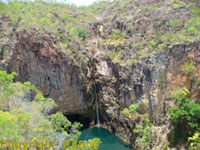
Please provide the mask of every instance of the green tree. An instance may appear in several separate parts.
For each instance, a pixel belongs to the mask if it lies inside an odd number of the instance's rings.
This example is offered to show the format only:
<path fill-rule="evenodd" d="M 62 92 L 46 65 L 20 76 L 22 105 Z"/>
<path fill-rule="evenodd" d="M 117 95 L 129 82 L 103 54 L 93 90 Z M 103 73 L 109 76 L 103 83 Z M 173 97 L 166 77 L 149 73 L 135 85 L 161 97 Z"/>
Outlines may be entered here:
<path fill-rule="evenodd" d="M 12 97 L 15 93 L 16 92 L 15 88 L 15 84 L 14 86 L 13 81 L 17 74 L 14 72 L 10 74 L 9 73 L 8 75 L 6 71 L 0 71 L 0 92 L 1 90 L 0 95 L 0 109 L 9 110 L 11 106 Z"/>
<path fill-rule="evenodd" d="M 0 111 L 0 141 L 3 140 L 14 140 L 14 141 L 18 140 L 20 136 L 19 135 L 19 128 L 17 124 L 16 117 L 8 112 L 6 112 Z"/>
<path fill-rule="evenodd" d="M 174 107 L 170 108 L 170 114 L 171 122 L 174 127 L 174 134 L 173 138 L 172 145 L 176 144 L 179 141 L 176 139 L 180 139 L 183 136 L 184 136 L 185 140 L 189 138 L 187 137 L 193 136 L 193 135 L 200 127 L 200 104 L 198 103 L 194 103 L 194 102 L 190 97 L 190 92 L 185 88 L 181 89 L 181 90 L 174 93 L 173 96 L 177 101 L 177 107 Z M 184 131 L 183 135 L 181 133 L 183 133 L 180 131 Z"/>
<path fill-rule="evenodd" d="M 61 112 L 57 112 L 56 114 L 51 115 L 51 122 L 53 127 L 56 132 L 63 132 L 68 131 L 70 126 L 72 125 L 70 121 L 64 116 L 63 115 Z"/>

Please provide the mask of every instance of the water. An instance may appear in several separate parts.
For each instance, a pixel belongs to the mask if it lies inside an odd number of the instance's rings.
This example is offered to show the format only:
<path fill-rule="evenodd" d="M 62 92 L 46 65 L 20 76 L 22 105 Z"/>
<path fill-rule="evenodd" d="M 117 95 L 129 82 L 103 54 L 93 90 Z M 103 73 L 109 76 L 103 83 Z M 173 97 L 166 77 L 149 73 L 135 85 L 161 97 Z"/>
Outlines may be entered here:
<path fill-rule="evenodd" d="M 79 139 L 82 140 L 86 140 L 94 138 L 100 138 L 101 142 L 99 150 L 133 150 L 133 148 L 132 148 L 127 145 L 121 140 L 113 134 L 106 130 L 101 128 L 90 128 L 83 130 L 81 135 Z"/>
<path fill-rule="evenodd" d="M 96 92 L 97 94 L 96 89 L 96 84 L 94 85 L 95 87 L 95 98 L 96 108 L 96 112 L 97 122 L 96 126 L 99 127 L 100 127 L 100 123 L 99 114 L 99 110 L 97 98 L 97 96 Z"/>
<path fill-rule="evenodd" d="M 100 123 L 99 114 L 98 105 L 97 98 L 95 104 L 96 102 L 96 110 L 97 122 L 96 126 L 99 127 L 100 127 Z"/>

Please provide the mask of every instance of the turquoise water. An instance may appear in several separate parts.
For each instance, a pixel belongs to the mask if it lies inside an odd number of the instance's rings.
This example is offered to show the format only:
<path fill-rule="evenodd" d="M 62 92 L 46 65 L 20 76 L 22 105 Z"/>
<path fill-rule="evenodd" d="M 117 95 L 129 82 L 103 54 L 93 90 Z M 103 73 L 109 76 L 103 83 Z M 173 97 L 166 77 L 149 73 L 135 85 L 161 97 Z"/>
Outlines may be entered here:
<path fill-rule="evenodd" d="M 80 140 L 87 140 L 93 138 L 100 138 L 102 143 L 100 145 L 100 149 L 98 150 L 132 150 L 132 148 L 131 148 L 120 140 L 120 139 L 113 134 L 106 130 L 101 128 L 89 128 L 84 130 L 83 130 L 81 135 Z"/>

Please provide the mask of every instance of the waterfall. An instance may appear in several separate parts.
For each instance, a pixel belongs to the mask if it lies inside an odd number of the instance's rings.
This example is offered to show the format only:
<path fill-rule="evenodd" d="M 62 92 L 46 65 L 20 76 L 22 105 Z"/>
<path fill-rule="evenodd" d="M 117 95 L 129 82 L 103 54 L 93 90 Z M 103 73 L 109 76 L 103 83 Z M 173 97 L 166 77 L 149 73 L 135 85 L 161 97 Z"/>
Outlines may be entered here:
<path fill-rule="evenodd" d="M 100 127 L 100 123 L 99 114 L 99 110 L 97 98 L 96 85 L 95 83 L 94 87 L 95 85 L 94 89 L 95 87 L 95 96 L 96 110 L 96 114 L 97 122 L 96 126 L 99 127 Z"/>

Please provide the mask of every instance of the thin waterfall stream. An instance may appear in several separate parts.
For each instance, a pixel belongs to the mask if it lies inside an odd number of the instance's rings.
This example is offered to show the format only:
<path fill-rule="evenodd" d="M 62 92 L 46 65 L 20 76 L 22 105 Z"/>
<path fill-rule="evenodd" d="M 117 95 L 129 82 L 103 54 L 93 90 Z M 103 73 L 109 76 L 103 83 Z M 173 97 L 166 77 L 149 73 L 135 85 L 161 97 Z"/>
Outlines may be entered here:
<path fill-rule="evenodd" d="M 97 80 L 95 80 L 96 78 L 96 63 L 95 59 L 90 58 L 88 63 L 90 70 L 90 74 L 89 78 L 91 83 L 91 96 L 93 104 L 95 103 L 96 111 L 96 125 L 95 127 L 91 127 L 83 130 L 81 135 L 79 138 L 79 140 L 89 140 L 94 138 L 98 138 L 101 140 L 101 144 L 100 145 L 99 150 L 132 150 L 132 147 L 131 147 L 125 143 L 120 139 L 110 132 L 105 129 L 101 128 L 100 123 L 100 115 L 98 99 L 98 95 L 100 88 Z"/>
<path fill-rule="evenodd" d="M 96 111 L 96 118 L 97 120 L 96 127 L 98 127 L 99 129 L 100 125 L 99 112 L 98 101 L 97 99 L 97 95 L 96 84 L 94 85 L 95 91 L 95 97 Z"/>

